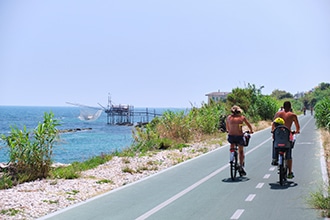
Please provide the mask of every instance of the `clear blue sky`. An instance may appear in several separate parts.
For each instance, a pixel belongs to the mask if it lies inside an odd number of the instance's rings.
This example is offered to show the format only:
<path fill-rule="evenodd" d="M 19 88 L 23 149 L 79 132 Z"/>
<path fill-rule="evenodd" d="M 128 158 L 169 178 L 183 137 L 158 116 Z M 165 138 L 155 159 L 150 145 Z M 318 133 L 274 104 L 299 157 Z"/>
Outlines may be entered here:
<path fill-rule="evenodd" d="M 205 94 L 219 90 L 228 92 L 237 87 L 244 88 L 247 83 L 254 84 L 258 87 L 264 86 L 263 94 L 269 94 L 276 89 L 284 90 L 293 94 L 309 90 L 322 82 L 330 82 L 330 0 L 280 0 L 274 1 L 234 0 L 138 0 L 97 0 L 93 1 L 79 0 L 58 0 L 54 1 L 34 0 L 25 1 L 11 0 L 2 0 L 0 4 L 0 105 L 68 106 L 65 102 L 72 102 L 95 106 L 99 103 L 106 105 L 109 92 L 115 104 L 129 104 L 139 107 L 184 107 L 198 106 L 207 100 Z"/>

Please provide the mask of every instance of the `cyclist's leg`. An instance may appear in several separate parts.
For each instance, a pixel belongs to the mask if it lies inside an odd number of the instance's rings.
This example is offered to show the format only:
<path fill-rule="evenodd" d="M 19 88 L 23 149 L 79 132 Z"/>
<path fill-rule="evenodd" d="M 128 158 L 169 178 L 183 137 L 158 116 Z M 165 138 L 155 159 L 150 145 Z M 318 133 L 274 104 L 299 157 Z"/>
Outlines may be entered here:
<path fill-rule="evenodd" d="M 230 154 L 230 161 L 233 161 L 233 159 L 235 148 L 235 144 L 233 143 L 230 144 L 230 150 L 229 148 Z"/>
<path fill-rule="evenodd" d="M 242 145 L 239 145 L 239 150 L 238 148 L 239 156 L 239 160 L 240 166 L 242 166 L 243 168 L 244 164 L 244 160 L 245 156 L 244 153 L 244 149 Z"/>
<path fill-rule="evenodd" d="M 293 162 L 292 157 L 292 148 L 290 148 L 286 153 L 286 157 L 288 168 L 289 174 L 291 177 L 291 178 L 295 177 L 293 176 L 292 167 Z"/>
<path fill-rule="evenodd" d="M 273 139 L 272 146 L 272 160 L 271 165 L 275 165 L 274 166 L 278 165 L 278 153 L 276 149 L 275 150 L 274 141 Z"/>
<path fill-rule="evenodd" d="M 287 161 L 289 173 L 292 173 L 292 159 L 288 159 Z"/>
<path fill-rule="evenodd" d="M 240 167 L 240 171 L 239 171 L 242 176 L 245 176 L 246 174 L 245 169 L 244 171 L 244 166 L 245 162 L 244 161 L 245 157 L 244 153 L 244 149 L 243 145 L 239 145 L 238 151 L 239 153 L 239 159 Z"/>
<path fill-rule="evenodd" d="M 235 136 L 229 135 L 228 135 L 227 139 L 230 144 L 230 150 L 229 148 L 230 152 L 230 161 L 232 160 L 233 152 L 235 151 L 235 147 L 236 143 Z"/>

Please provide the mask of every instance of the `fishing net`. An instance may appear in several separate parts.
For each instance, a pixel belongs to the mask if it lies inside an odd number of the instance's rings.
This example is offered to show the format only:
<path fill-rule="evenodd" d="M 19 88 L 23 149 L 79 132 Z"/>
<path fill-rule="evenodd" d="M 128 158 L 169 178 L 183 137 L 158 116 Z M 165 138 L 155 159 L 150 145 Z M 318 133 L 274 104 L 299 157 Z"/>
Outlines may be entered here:
<path fill-rule="evenodd" d="M 100 116 L 103 110 L 102 109 L 98 109 L 87 107 L 80 106 L 80 115 L 78 117 L 80 120 L 85 121 L 93 121 L 97 120 Z"/>

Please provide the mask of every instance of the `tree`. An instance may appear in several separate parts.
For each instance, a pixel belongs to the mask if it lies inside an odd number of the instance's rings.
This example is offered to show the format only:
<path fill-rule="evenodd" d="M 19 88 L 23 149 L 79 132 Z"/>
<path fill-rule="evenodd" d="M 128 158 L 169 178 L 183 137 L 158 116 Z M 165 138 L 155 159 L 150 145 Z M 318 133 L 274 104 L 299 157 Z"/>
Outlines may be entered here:
<path fill-rule="evenodd" d="M 290 93 L 283 90 L 279 90 L 277 89 L 273 91 L 271 95 L 273 97 L 274 97 L 279 100 L 285 99 L 289 99 L 293 98 L 293 95 Z"/>
<path fill-rule="evenodd" d="M 250 89 L 234 88 L 232 91 L 227 97 L 227 106 L 229 110 L 233 105 L 237 105 L 246 113 L 251 105 L 251 99 L 253 91 Z"/>

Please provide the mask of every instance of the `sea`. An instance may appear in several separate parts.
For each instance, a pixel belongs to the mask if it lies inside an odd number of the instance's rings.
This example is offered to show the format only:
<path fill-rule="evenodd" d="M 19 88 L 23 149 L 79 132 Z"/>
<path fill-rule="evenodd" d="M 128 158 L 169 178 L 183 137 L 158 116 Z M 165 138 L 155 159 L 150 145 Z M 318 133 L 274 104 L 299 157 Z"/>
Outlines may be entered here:
<path fill-rule="evenodd" d="M 9 135 L 12 127 L 23 129 L 25 125 L 28 131 L 30 131 L 37 127 L 38 123 L 43 121 L 44 112 L 52 112 L 61 125 L 57 127 L 59 130 L 76 129 L 82 129 L 82 131 L 68 132 L 59 134 L 59 139 L 55 144 L 53 148 L 53 161 L 56 163 L 64 163 L 81 162 L 102 154 L 108 154 L 116 151 L 120 151 L 131 146 L 133 142 L 133 132 L 136 126 L 118 125 L 113 125 L 107 124 L 107 114 L 103 111 L 97 120 L 92 121 L 81 120 L 79 117 L 83 108 L 77 107 L 48 107 L 26 106 L 0 106 L 0 134 Z M 147 111 L 162 115 L 166 111 L 186 111 L 186 109 L 174 108 L 135 108 L 134 111 Z M 0 140 L 0 161 L 5 163 L 9 161 L 8 148 L 3 140 Z M 137 123 L 141 119 L 134 117 L 134 123 Z"/>

